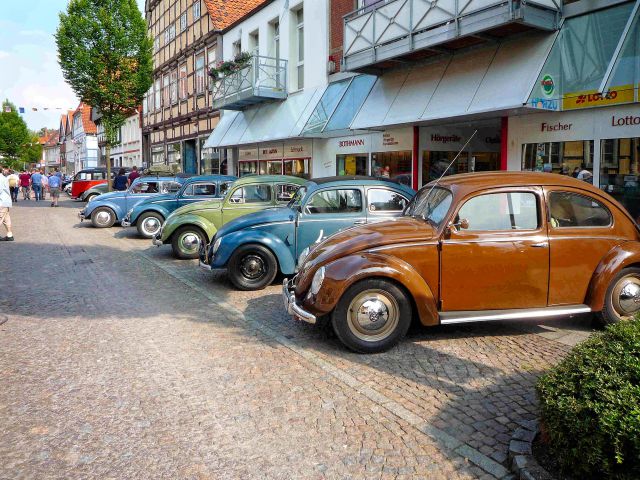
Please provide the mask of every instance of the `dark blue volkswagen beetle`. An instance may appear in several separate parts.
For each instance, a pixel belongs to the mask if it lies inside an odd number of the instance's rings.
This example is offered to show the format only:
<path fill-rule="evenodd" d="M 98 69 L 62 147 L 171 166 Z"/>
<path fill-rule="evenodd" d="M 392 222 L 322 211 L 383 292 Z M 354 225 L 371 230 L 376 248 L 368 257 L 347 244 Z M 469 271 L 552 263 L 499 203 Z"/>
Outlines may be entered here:
<path fill-rule="evenodd" d="M 286 208 L 270 209 L 243 216 L 226 224 L 218 231 L 210 244 L 200 249 L 200 264 L 204 269 L 227 268 L 230 280 L 236 288 L 243 290 L 254 290 L 261 289 L 272 283 L 278 272 L 288 275 L 295 274 L 297 259 L 303 260 L 312 245 L 341 230 L 357 225 L 390 219 L 401 215 L 405 207 L 416 193 L 408 187 L 385 179 L 355 176 L 351 177 L 333 177 L 311 180 L 299 190 Z"/>
<path fill-rule="evenodd" d="M 152 238 L 160 229 L 165 219 L 174 211 L 183 206 L 196 202 L 224 197 L 228 187 L 238 178 L 234 176 L 222 175 L 208 175 L 195 177 L 187 181 L 177 193 L 170 193 L 147 198 L 130 209 L 121 223 L 122 227 L 136 226 L 139 234 L 145 238 Z"/>

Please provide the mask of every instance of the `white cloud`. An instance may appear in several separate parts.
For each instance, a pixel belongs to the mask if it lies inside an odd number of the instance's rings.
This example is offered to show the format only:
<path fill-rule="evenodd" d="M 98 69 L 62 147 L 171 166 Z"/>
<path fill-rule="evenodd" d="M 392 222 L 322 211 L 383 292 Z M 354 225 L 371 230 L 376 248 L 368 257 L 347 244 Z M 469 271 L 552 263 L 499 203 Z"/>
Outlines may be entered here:
<path fill-rule="evenodd" d="M 10 53 L 5 51 L 0 51 L 0 60 L 6 58 L 10 56 Z"/>

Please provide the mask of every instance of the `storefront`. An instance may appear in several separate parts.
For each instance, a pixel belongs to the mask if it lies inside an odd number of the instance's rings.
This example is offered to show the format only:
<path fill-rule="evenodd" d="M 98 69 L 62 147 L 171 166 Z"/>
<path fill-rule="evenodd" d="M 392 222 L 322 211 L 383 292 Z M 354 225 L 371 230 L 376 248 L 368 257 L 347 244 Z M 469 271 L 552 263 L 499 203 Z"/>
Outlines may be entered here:
<path fill-rule="evenodd" d="M 515 170 L 544 171 L 577 176 L 598 186 L 619 200 L 636 219 L 640 214 L 640 104 L 632 104 L 563 112 L 546 112 L 509 118 L 508 169 Z"/>
<path fill-rule="evenodd" d="M 282 174 L 296 176 L 309 179 L 311 171 L 311 162 L 313 147 L 313 142 L 309 139 L 299 139 L 297 140 L 267 144 L 261 144 L 238 147 L 238 177 L 254 174 L 263 175 L 278 175 Z"/>

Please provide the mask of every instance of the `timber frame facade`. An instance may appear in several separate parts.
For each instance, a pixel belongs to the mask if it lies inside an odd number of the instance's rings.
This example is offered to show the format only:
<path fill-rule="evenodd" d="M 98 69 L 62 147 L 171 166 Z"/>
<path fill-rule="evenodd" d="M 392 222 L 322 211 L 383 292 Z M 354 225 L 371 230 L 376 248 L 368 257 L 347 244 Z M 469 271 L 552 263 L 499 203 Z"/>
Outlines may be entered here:
<path fill-rule="evenodd" d="M 154 42 L 154 82 L 143 103 L 143 160 L 147 166 L 158 164 L 177 164 L 180 171 L 191 173 L 217 173 L 220 169 L 219 161 L 212 158 L 215 154 L 203 152 L 202 145 L 219 121 L 219 113 L 211 110 L 208 69 L 220 57 L 219 30 L 216 30 L 204 0 L 146 0 L 145 13 L 150 34 Z"/>

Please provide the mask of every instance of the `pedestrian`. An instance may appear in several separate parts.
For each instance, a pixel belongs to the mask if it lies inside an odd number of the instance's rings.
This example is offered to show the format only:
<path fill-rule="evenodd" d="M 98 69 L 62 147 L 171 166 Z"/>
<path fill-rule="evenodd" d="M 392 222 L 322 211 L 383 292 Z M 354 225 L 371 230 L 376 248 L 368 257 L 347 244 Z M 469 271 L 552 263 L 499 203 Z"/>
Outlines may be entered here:
<path fill-rule="evenodd" d="M 51 199 L 51 207 L 58 207 L 58 202 L 61 188 L 62 178 L 54 173 L 49 179 L 49 187 Z"/>
<path fill-rule="evenodd" d="M 42 180 L 42 199 L 46 201 L 46 195 L 49 189 L 48 175 L 43 171 L 45 170 L 41 170 Z"/>
<path fill-rule="evenodd" d="M 9 170 L 9 174 L 8 178 L 11 196 L 13 203 L 17 203 L 20 186 L 20 182 L 19 175 L 13 170 Z"/>
<path fill-rule="evenodd" d="M 140 177 L 140 173 L 138 171 L 137 165 L 132 167 L 132 172 L 129 174 L 128 181 L 127 185 L 130 186 L 136 178 Z"/>
<path fill-rule="evenodd" d="M 591 172 L 589 170 L 583 169 L 578 174 L 577 179 L 589 183 L 593 183 L 593 176 Z"/>
<path fill-rule="evenodd" d="M 0 171 L 0 225 L 3 225 L 7 231 L 7 235 L 4 237 L 0 237 L 0 241 L 14 241 L 11 220 L 9 211 L 12 206 L 11 196 L 8 179 L 9 172 L 7 167 L 3 167 Z"/>
<path fill-rule="evenodd" d="M 580 167 L 575 167 L 572 173 L 572 177 L 577 178 L 581 170 Z"/>
<path fill-rule="evenodd" d="M 121 191 L 123 191 L 127 189 L 127 184 L 128 180 L 124 169 L 122 168 L 121 167 L 117 175 L 113 182 L 113 186 L 114 190 Z"/>
<path fill-rule="evenodd" d="M 31 184 L 35 197 L 36 202 L 42 200 L 42 185 L 43 187 L 42 178 L 43 176 L 39 172 L 39 171 L 34 169 L 33 173 L 31 176 Z"/>
<path fill-rule="evenodd" d="M 25 168 L 22 173 L 19 175 L 20 185 L 23 195 L 23 200 L 31 200 L 30 190 L 31 180 L 31 176 Z"/>

